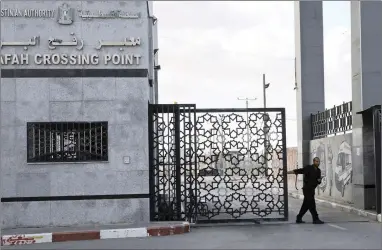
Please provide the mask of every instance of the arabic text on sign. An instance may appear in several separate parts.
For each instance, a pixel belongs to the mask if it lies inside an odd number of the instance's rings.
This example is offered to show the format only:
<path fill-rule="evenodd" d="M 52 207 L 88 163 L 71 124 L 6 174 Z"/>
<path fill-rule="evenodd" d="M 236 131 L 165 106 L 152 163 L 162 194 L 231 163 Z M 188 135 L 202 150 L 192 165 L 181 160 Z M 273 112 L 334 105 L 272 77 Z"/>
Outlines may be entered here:
<path fill-rule="evenodd" d="M 130 19 L 136 19 L 140 18 L 140 14 L 130 14 L 126 12 L 123 12 L 119 10 L 111 11 L 107 13 L 105 13 L 101 11 L 99 11 L 95 13 L 92 12 L 87 10 L 88 11 L 79 11 L 80 13 L 80 17 L 85 20 L 88 19 L 96 18 L 111 19 L 121 18 Z"/>
<path fill-rule="evenodd" d="M 75 37 L 72 38 L 71 41 L 64 41 L 60 39 L 54 38 L 52 38 L 52 37 L 48 39 L 48 48 L 52 50 L 56 48 L 58 46 L 78 46 L 77 49 L 78 50 L 82 50 L 84 43 L 82 39 L 80 40 L 79 40 Z M 74 33 L 73 34 L 74 36 Z"/>
<path fill-rule="evenodd" d="M 55 14 L 55 10 L 49 10 L 27 9 L 23 10 L 17 9 L 2 9 L 0 13 L 0 16 L 3 17 L 29 17 L 34 18 L 32 17 L 43 18 L 53 18 Z"/>
<path fill-rule="evenodd" d="M 0 46 L 1 49 L 4 46 L 24 46 L 24 48 L 26 51 L 28 47 L 26 46 L 34 46 L 38 44 L 39 44 L 40 38 L 39 36 L 33 36 L 29 41 L 25 42 L 5 41 L 1 41 Z"/>
<path fill-rule="evenodd" d="M 139 65 L 140 63 L 141 55 L 135 54 L 106 54 L 101 57 L 97 54 L 37 54 L 33 55 L 27 54 L 3 54 L 0 58 L 1 65 L 29 65 L 31 60 L 38 65 L 99 65 L 101 58 L 104 65 L 108 65 L 109 63 L 115 65 Z"/>
<path fill-rule="evenodd" d="M 137 38 L 132 37 L 130 38 L 125 38 L 125 40 L 121 42 L 108 41 L 104 41 L 100 40 L 98 46 L 95 48 L 98 50 L 105 46 L 136 46 L 141 44 L 141 41 L 139 37 Z"/>

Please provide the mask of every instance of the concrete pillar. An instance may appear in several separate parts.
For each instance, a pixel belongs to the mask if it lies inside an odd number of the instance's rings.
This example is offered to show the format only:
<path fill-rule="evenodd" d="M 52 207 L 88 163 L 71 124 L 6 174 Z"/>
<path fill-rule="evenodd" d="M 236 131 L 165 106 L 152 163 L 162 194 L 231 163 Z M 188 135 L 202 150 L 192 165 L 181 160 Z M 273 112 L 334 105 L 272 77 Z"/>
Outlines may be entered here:
<path fill-rule="evenodd" d="M 3 177 L 2 172 L 2 158 L 1 160 L 2 144 L 0 140 L 0 199 L 3 197 L 2 187 L 3 187 L 2 181 Z M 2 215 L 3 210 L 2 209 L 2 204 L 0 200 L 0 239 L 2 238 L 3 219 L 3 213 Z M 1 73 L 2 67 L 0 63 L 0 113 L 2 109 L 2 100 L 3 102 L 2 93 L 2 83 L 1 85 L 2 80 L 1 76 L 3 75 Z M 2 37 L 1 34 L 2 30 L 1 29 L 1 16 L 0 19 L 0 38 Z M 1 133 L 1 129 L 2 125 L 1 123 L 2 121 L 0 119 L 0 135 Z M 0 245 L 0 250 L 1 250 L 1 243 Z"/>
<path fill-rule="evenodd" d="M 382 1 L 360 1 L 362 2 L 351 1 L 351 36 L 352 58 L 352 87 L 353 125 L 352 142 L 353 146 L 352 155 L 353 175 L 352 179 L 353 189 L 353 200 L 356 207 L 363 209 L 371 209 L 375 204 L 376 195 L 374 186 L 375 184 L 374 153 L 374 146 L 371 137 L 372 132 L 369 126 L 363 122 L 362 115 L 355 113 L 381 103 L 382 84 L 382 31 L 381 27 L 382 21 Z"/>
<path fill-rule="evenodd" d="M 310 114 L 319 111 L 323 111 L 325 107 L 324 76 L 323 23 L 322 1 L 295 1 L 295 35 L 296 73 L 297 89 L 296 89 L 298 136 L 298 167 L 310 164 L 310 150 L 309 145 L 311 138 L 311 127 Z"/>
<path fill-rule="evenodd" d="M 2 159 L 1 161 L 2 144 L 0 140 L 0 199 L 3 197 L 2 186 L 3 188 L 2 179 L 3 179 L 2 172 Z M 0 113 L 2 109 L 2 103 L 3 99 L 2 96 L 2 83 L 1 85 L 2 80 L 1 76 L 3 75 L 1 73 L 2 67 L 0 63 Z M 0 200 L 0 239 L 2 238 L 3 219 L 2 208 L 2 204 Z M 2 37 L 1 34 L 2 30 L 1 29 L 1 16 L 0 19 L 0 37 Z M 0 119 L 0 134 L 2 125 L 1 123 L 2 121 Z M 1 250 L 1 243 L 0 245 L 0 250 Z"/>

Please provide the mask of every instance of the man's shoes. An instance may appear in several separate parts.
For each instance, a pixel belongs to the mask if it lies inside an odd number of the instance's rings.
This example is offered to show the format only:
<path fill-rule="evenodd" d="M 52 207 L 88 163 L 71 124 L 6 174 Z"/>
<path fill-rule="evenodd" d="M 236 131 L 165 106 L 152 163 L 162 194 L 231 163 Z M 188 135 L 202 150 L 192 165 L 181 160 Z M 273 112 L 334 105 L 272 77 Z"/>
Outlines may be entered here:
<path fill-rule="evenodd" d="M 313 224 L 324 224 L 324 222 L 319 219 L 315 220 L 314 219 Z"/>
<path fill-rule="evenodd" d="M 302 218 L 297 218 L 296 220 L 296 224 L 302 224 L 306 222 L 301 219 Z"/>

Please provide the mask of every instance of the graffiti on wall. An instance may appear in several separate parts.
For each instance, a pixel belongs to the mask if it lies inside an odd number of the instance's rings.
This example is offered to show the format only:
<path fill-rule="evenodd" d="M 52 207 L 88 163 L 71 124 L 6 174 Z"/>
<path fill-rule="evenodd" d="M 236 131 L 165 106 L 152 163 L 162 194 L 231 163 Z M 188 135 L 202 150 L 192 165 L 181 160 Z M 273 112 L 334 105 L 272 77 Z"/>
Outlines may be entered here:
<path fill-rule="evenodd" d="M 287 171 L 295 169 L 298 167 L 297 161 L 298 163 L 297 147 L 291 147 L 287 148 Z M 296 188 L 294 187 L 295 179 L 296 177 L 293 175 L 288 175 L 288 188 Z"/>
<path fill-rule="evenodd" d="M 287 149 L 287 166 L 288 170 L 291 170 L 296 168 L 297 166 L 297 160 L 298 162 L 297 155 L 297 147 L 290 147 L 288 148 Z"/>
<path fill-rule="evenodd" d="M 319 157 L 321 161 L 320 167 L 322 174 L 322 182 L 318 188 L 318 196 L 327 196 L 347 202 L 352 202 L 351 188 L 353 168 L 352 167 L 351 151 L 352 139 L 351 134 L 344 134 L 326 138 L 314 140 L 310 142 L 311 161 L 315 157 Z"/>
<path fill-rule="evenodd" d="M 312 149 L 311 154 L 311 158 L 318 157 L 321 161 L 320 167 L 321 171 L 322 181 L 318 188 L 323 192 L 325 192 L 325 191 L 328 186 L 328 178 L 329 180 L 332 179 L 328 176 L 327 165 L 327 161 L 325 145 L 324 143 L 320 142 L 317 147 Z M 329 189 L 330 191 L 330 186 L 332 185 L 329 185 Z"/>
<path fill-rule="evenodd" d="M 36 241 L 34 237 L 29 237 L 25 235 L 13 235 L 6 237 L 2 237 L 1 241 L 1 245 L 5 246 L 6 245 L 20 245 L 31 244 L 36 243 Z"/>
<path fill-rule="evenodd" d="M 337 159 L 335 169 L 335 181 L 337 190 L 341 192 L 342 197 L 344 197 L 344 193 L 347 186 L 348 187 L 350 183 L 351 185 L 352 179 L 352 165 L 351 152 L 351 148 L 350 144 L 346 141 L 343 141 L 340 145 L 339 149 L 338 150 Z"/>

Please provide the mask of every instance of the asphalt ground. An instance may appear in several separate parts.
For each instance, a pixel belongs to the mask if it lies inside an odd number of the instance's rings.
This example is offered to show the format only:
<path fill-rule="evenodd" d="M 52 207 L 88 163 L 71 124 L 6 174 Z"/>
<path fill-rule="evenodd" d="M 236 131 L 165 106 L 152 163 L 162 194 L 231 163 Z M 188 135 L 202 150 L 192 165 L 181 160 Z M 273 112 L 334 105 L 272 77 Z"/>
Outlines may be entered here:
<path fill-rule="evenodd" d="M 311 223 L 311 217 L 309 213 L 305 215 L 304 219 L 307 224 L 295 224 L 294 220 L 302 201 L 293 198 L 289 198 L 289 210 L 290 220 L 286 222 L 251 224 L 240 224 L 232 225 L 214 224 L 192 227 L 191 232 L 186 234 L 159 237 L 116 239 L 39 244 L 19 246 L 5 246 L 1 249 L 382 249 L 382 224 L 357 215 L 341 211 L 337 209 L 323 207 L 319 205 L 317 206 L 321 219 L 327 222 L 323 225 L 315 225 Z"/>

